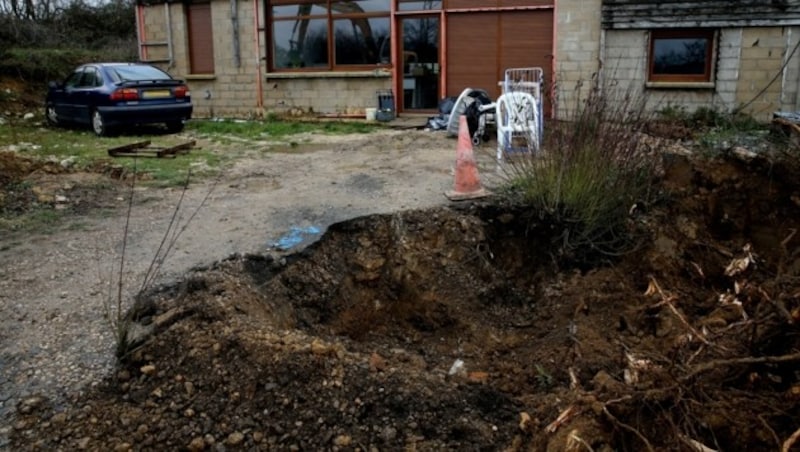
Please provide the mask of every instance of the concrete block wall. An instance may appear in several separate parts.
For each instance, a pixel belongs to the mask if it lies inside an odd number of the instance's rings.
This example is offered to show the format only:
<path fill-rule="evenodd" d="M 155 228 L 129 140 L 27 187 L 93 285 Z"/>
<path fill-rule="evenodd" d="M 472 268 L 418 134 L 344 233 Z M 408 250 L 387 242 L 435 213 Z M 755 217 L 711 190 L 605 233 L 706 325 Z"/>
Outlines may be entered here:
<path fill-rule="evenodd" d="M 601 0 L 557 0 L 556 72 L 556 116 L 560 118 L 568 118 L 580 99 L 585 97 L 591 85 L 593 76 L 598 72 L 600 65 L 601 7 Z"/>
<path fill-rule="evenodd" d="M 693 89 L 665 88 L 646 88 L 647 67 L 648 32 L 643 30 L 610 30 L 606 32 L 605 63 L 606 77 L 616 79 L 619 86 L 633 89 L 642 88 L 648 97 L 648 106 L 655 110 L 670 106 L 683 107 L 689 112 L 701 107 L 714 108 L 727 113 L 749 103 L 744 111 L 759 120 L 768 121 L 775 110 L 794 111 L 800 107 L 798 96 L 800 89 L 800 50 L 795 53 L 790 61 L 785 61 L 800 41 L 800 30 L 796 27 L 758 27 L 754 28 L 728 28 L 719 30 L 716 53 L 714 87 Z"/>
<path fill-rule="evenodd" d="M 780 111 L 800 111 L 800 27 L 787 27 L 786 31 L 787 45 L 785 58 L 786 64 L 781 81 L 782 87 L 782 91 Z M 790 54 L 794 51 L 794 55 Z"/>
<path fill-rule="evenodd" d="M 720 29 L 717 38 L 714 83 L 713 88 L 691 88 L 647 87 L 647 71 L 649 32 L 645 30 L 608 30 L 606 36 L 606 78 L 615 80 L 621 90 L 638 90 L 646 95 L 648 108 L 655 111 L 668 107 L 678 107 L 690 112 L 702 107 L 713 108 L 724 112 L 731 111 L 739 105 L 742 76 L 742 41 L 747 29 L 736 28 Z"/>
<path fill-rule="evenodd" d="M 579 100 L 585 97 L 597 72 L 601 71 L 604 85 L 612 84 L 613 90 L 625 93 L 641 93 L 646 96 L 649 109 L 658 110 L 670 105 L 691 111 L 704 106 L 729 112 L 756 98 L 745 111 L 760 120 L 769 120 L 773 111 L 800 111 L 800 48 L 794 54 L 789 62 L 785 61 L 800 41 L 800 27 L 723 28 L 718 31 L 713 88 L 668 88 L 647 86 L 647 67 L 649 35 L 648 30 L 601 30 L 601 0 L 559 0 L 557 6 L 557 116 L 567 119 Z M 777 74 L 777 79 L 768 87 L 770 82 Z M 601 40 L 604 44 L 600 50 Z"/>
<path fill-rule="evenodd" d="M 265 89 L 265 106 L 268 110 L 283 114 L 336 114 L 359 115 L 364 114 L 366 108 L 377 107 L 377 91 L 391 89 L 391 78 L 386 74 L 376 74 L 372 76 L 354 77 L 343 74 L 337 77 L 335 73 L 328 73 L 322 78 L 305 76 L 301 74 L 275 74 L 268 76 Z"/>
<path fill-rule="evenodd" d="M 736 101 L 738 105 L 746 105 L 743 111 L 759 119 L 768 120 L 775 111 L 783 110 L 794 111 L 797 107 L 797 93 L 798 87 L 797 62 L 800 57 L 796 52 L 790 61 L 785 62 L 798 42 L 797 30 L 790 27 L 758 27 L 744 29 L 742 35 L 740 78 L 736 93 Z"/>
<path fill-rule="evenodd" d="M 241 1 L 237 3 L 237 11 L 239 42 L 239 64 L 237 65 L 233 44 L 233 28 L 231 2 L 211 1 L 211 12 L 214 53 L 214 75 L 192 74 L 190 69 L 187 19 L 185 5 L 178 3 L 170 4 L 171 28 L 173 59 L 172 63 L 157 63 L 176 77 L 186 79 L 192 94 L 195 117 L 256 117 L 265 114 L 263 108 L 259 108 L 257 84 L 259 77 L 263 77 L 263 62 L 254 27 L 254 8 L 251 2 Z M 167 40 L 166 28 L 167 22 L 163 4 L 145 7 L 145 36 L 148 41 Z M 148 59 L 168 59 L 167 47 L 148 48 Z"/>
<path fill-rule="evenodd" d="M 141 18 L 144 22 L 144 36 L 140 36 L 140 39 L 147 43 L 167 42 L 166 13 L 166 7 L 163 5 L 152 5 L 154 6 L 145 7 Z M 149 45 L 144 47 L 146 55 L 146 60 L 166 60 L 169 56 L 169 49 L 167 45 Z M 163 69 L 167 69 L 167 65 L 158 65 Z M 144 54 L 140 53 L 140 59 Z"/>
<path fill-rule="evenodd" d="M 264 32 L 255 33 L 253 2 L 238 1 L 237 8 L 240 59 L 237 67 L 233 43 L 234 34 L 230 1 L 211 1 L 215 71 L 213 75 L 190 74 L 187 18 L 185 6 L 179 3 L 170 4 L 173 63 L 156 63 L 176 77 L 186 79 L 192 93 L 195 117 L 260 117 L 269 112 L 281 114 L 364 114 L 365 108 L 377 106 L 376 90 L 391 89 L 391 78 L 388 72 L 370 73 L 266 74 Z M 167 40 L 167 21 L 164 4 L 146 6 L 144 11 L 145 39 L 150 42 Z M 168 59 L 168 48 L 164 46 L 148 47 L 148 59 Z M 259 77 L 262 83 L 262 107 L 258 101 L 258 87 Z"/>
<path fill-rule="evenodd" d="M 721 29 L 718 34 L 717 57 L 715 63 L 715 80 L 714 95 L 711 106 L 725 112 L 733 110 L 736 106 L 736 91 L 739 83 L 742 37 L 743 29 L 739 28 Z"/>

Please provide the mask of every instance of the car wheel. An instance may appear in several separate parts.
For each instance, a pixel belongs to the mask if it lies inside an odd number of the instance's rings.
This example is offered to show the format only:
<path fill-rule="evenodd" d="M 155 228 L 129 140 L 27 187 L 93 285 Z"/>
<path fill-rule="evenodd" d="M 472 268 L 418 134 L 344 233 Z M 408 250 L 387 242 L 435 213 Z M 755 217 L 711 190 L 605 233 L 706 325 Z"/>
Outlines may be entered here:
<path fill-rule="evenodd" d="M 92 129 L 97 136 L 108 136 L 110 132 L 109 129 L 105 123 L 103 116 L 98 110 L 93 110 L 91 120 Z"/>
<path fill-rule="evenodd" d="M 51 104 L 47 104 L 45 110 L 45 118 L 48 125 L 52 126 L 56 126 L 60 125 L 60 122 L 54 106 Z"/>
<path fill-rule="evenodd" d="M 166 123 L 166 127 L 169 133 L 177 133 L 181 132 L 184 128 L 184 124 L 183 121 L 171 121 Z"/>

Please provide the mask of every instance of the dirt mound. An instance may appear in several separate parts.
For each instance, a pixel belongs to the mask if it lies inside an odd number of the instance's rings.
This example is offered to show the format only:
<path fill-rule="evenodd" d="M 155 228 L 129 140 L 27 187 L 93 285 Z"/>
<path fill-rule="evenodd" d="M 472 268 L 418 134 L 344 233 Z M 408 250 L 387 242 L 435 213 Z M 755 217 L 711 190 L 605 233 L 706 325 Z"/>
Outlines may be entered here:
<path fill-rule="evenodd" d="M 677 156 L 667 159 L 663 201 L 631 219 L 649 230 L 652 238 L 637 252 L 589 272 L 560 267 L 552 256 L 554 231 L 513 209 L 479 205 L 360 218 L 331 226 L 322 239 L 301 253 L 286 257 L 236 256 L 190 274 L 181 284 L 159 290 L 135 312 L 136 322 L 152 333 L 102 386 L 76 397 L 68 406 L 49 406 L 45 399 L 33 398 L 21 402 L 12 440 L 14 449 L 163 450 L 167 449 L 414 450 L 690 450 L 700 444 L 719 450 L 775 450 L 800 424 L 798 273 L 800 269 L 796 183 L 769 172 L 767 164 L 730 159 L 696 162 Z"/>
<path fill-rule="evenodd" d="M 117 187 L 117 181 L 126 177 L 126 173 L 121 166 L 108 163 L 100 163 L 91 168 L 77 169 L 71 159 L 58 160 L 33 158 L 10 151 L 0 151 L 0 217 L 11 218 L 41 208 L 63 210 L 75 213 L 85 213 L 91 210 L 115 205 L 121 187 Z"/>

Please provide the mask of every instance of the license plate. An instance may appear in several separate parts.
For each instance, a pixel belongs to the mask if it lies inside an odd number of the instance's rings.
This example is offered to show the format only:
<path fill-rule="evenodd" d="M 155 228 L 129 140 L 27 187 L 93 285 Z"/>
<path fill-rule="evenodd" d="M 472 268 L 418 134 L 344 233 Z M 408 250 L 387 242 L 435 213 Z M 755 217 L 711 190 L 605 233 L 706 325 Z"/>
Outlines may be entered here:
<path fill-rule="evenodd" d="M 165 98 L 171 97 L 171 92 L 168 90 L 149 90 L 142 93 L 142 97 L 146 99 Z"/>

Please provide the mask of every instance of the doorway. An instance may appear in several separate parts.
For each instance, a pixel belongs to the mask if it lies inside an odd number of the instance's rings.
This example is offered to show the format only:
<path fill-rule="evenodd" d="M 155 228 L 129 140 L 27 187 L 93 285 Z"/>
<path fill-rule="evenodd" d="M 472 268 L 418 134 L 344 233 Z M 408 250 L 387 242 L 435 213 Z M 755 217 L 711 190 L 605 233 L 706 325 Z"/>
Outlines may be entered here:
<path fill-rule="evenodd" d="M 402 45 L 401 58 L 403 70 L 401 86 L 403 111 L 416 110 L 434 110 L 438 107 L 440 88 L 440 15 L 425 15 L 421 16 L 404 17 L 399 19 L 400 41 Z"/>

